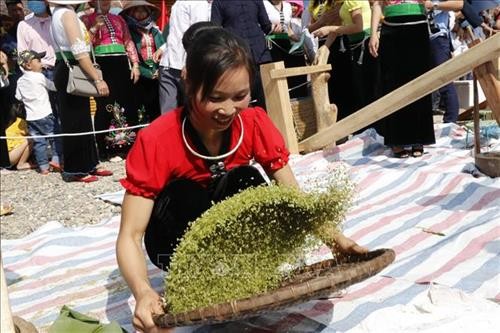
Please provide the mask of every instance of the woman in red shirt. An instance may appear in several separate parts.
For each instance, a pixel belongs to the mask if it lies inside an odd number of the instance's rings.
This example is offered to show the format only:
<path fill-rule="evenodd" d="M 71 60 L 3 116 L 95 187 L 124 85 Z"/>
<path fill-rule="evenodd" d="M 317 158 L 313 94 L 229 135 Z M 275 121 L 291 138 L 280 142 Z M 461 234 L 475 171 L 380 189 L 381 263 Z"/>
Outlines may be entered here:
<path fill-rule="evenodd" d="M 137 330 L 147 331 L 155 329 L 151 314 L 161 312 L 159 295 L 153 290 L 148 280 L 146 262 L 142 253 L 141 240 L 144 235 L 147 252 L 154 264 L 163 269 L 167 268 L 170 254 L 187 227 L 189 221 L 193 221 L 214 203 L 248 187 L 264 183 L 264 179 L 250 163 L 253 159 L 262 166 L 270 178 L 290 186 L 299 186 L 288 164 L 289 153 L 282 137 L 262 108 L 248 108 L 254 68 L 249 51 L 242 40 L 221 28 L 213 28 L 199 33 L 188 48 L 185 72 L 186 106 L 162 115 L 147 128 L 140 131 L 138 137 L 127 158 L 127 177 L 121 181 L 127 192 L 123 201 L 122 219 L 117 244 L 117 258 L 120 269 L 137 301 L 133 323 Z M 340 248 L 347 252 L 365 252 L 366 250 L 341 234 L 330 234 L 324 238 L 336 241 Z"/>

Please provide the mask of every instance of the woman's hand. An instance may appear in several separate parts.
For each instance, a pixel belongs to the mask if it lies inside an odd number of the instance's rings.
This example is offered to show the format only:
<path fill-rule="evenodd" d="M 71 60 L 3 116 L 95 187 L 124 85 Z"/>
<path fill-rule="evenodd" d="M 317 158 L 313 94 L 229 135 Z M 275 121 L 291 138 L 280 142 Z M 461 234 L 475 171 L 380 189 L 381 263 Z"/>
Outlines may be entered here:
<path fill-rule="evenodd" d="M 6 54 L 2 51 L 0 51 L 0 67 L 2 67 L 4 72 L 5 76 L 8 76 L 9 71 L 8 64 L 8 58 Z"/>
<path fill-rule="evenodd" d="M 356 242 L 339 232 L 333 232 L 333 238 L 334 244 L 332 245 L 333 249 L 336 253 L 349 254 L 362 254 L 368 252 L 368 249 L 357 244 Z"/>
<path fill-rule="evenodd" d="M 377 33 L 371 35 L 369 43 L 369 49 L 370 53 L 374 58 L 378 57 L 379 39 L 379 37 Z"/>
<path fill-rule="evenodd" d="M 429 11 L 433 9 L 434 8 L 433 3 L 433 2 L 429 0 L 425 0 L 424 3 L 425 8 Z"/>
<path fill-rule="evenodd" d="M 362 254 L 368 252 L 368 249 L 359 245 L 351 239 L 345 236 L 340 232 L 332 225 L 326 225 L 319 229 L 316 235 L 329 247 L 334 255 L 338 258 L 348 257 L 351 254 Z"/>
<path fill-rule="evenodd" d="M 283 30 L 283 28 L 281 24 L 272 24 L 271 28 L 271 32 L 270 30 L 269 34 L 281 33 L 285 32 Z"/>
<path fill-rule="evenodd" d="M 132 67 L 130 78 L 133 81 L 134 85 L 139 80 L 140 76 L 140 72 L 138 64 L 134 64 Z"/>
<path fill-rule="evenodd" d="M 104 17 L 102 15 L 98 15 L 94 24 L 89 28 L 89 32 L 93 35 L 95 35 L 105 23 L 104 21 Z"/>
<path fill-rule="evenodd" d="M 163 50 L 159 48 L 159 49 L 156 50 L 153 55 L 152 58 L 155 63 L 159 63 L 161 60 L 163 54 Z"/>
<path fill-rule="evenodd" d="M 496 33 L 498 32 L 496 31 L 488 25 L 487 24 L 483 22 L 481 25 L 481 26 L 483 30 L 483 34 L 484 32 L 485 36 L 490 37 Z"/>
<path fill-rule="evenodd" d="M 340 27 L 336 26 L 324 26 L 312 32 L 313 35 L 319 38 L 325 37 L 332 33 L 335 33 L 338 28 Z"/>
<path fill-rule="evenodd" d="M 139 295 L 136 300 L 136 305 L 134 313 L 133 324 L 134 328 L 140 332 L 149 333 L 164 333 L 173 332 L 174 329 L 162 329 L 156 326 L 152 318 L 152 314 L 161 314 L 164 312 L 161 305 L 161 298 L 153 289 L 149 289 Z"/>
<path fill-rule="evenodd" d="M 93 24 L 92 28 L 99 29 L 105 24 L 104 17 L 103 15 L 99 15 L 95 17 L 97 18 L 96 19 L 94 25 Z"/>
<path fill-rule="evenodd" d="M 100 96 L 108 96 L 109 94 L 109 88 L 107 84 L 104 80 L 96 80 L 95 83 L 97 90 Z"/>

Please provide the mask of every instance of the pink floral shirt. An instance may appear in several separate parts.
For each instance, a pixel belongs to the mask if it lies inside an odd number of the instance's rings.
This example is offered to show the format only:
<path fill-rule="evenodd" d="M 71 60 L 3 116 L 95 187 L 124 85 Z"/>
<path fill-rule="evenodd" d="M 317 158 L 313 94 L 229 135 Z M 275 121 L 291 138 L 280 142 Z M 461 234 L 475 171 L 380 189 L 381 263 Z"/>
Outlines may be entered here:
<path fill-rule="evenodd" d="M 139 61 L 136 48 L 132 39 L 125 20 L 120 16 L 109 13 L 104 15 L 104 20 L 105 24 L 92 36 L 92 42 L 93 46 L 116 44 L 123 45 L 129 58 L 132 63 L 138 63 Z M 96 23 L 96 17 L 101 14 L 93 13 L 89 15 L 84 15 L 81 19 L 89 30 Z"/>
<path fill-rule="evenodd" d="M 142 46 L 140 52 L 141 55 L 144 60 L 148 60 L 152 59 L 153 55 L 157 49 L 153 35 L 151 32 L 141 32 L 142 36 L 141 40 L 141 44 Z M 158 45 L 158 47 L 160 46 L 162 45 Z"/>

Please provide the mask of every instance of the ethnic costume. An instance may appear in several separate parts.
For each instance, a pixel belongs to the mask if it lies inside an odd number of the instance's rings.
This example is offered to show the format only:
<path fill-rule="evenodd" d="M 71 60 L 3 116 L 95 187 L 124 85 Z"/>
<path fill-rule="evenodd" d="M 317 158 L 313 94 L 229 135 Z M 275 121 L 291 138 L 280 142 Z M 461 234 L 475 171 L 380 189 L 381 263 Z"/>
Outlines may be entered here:
<path fill-rule="evenodd" d="M 219 158 L 212 160 L 192 126 L 181 107 L 160 117 L 148 127 L 140 131 L 138 137 L 129 154 L 126 162 L 127 178 L 121 180 L 122 184 L 129 193 L 156 200 L 145 237 L 146 247 L 151 260 L 159 267 L 166 268 L 171 254 L 177 242 L 177 238 L 183 234 L 189 222 L 195 219 L 211 206 L 212 201 L 219 201 L 247 187 L 264 183 L 263 178 L 256 169 L 250 166 L 250 162 L 254 159 L 269 173 L 283 168 L 288 162 L 289 153 L 282 137 L 264 110 L 257 108 L 247 108 L 237 115 L 228 130 L 224 133 L 224 137 Z M 153 165 L 155 172 L 150 172 Z"/>
<path fill-rule="evenodd" d="M 89 110 L 90 106 L 88 98 L 69 94 L 66 92 L 69 70 L 62 58 L 61 52 L 64 52 L 66 57 L 71 64 L 77 64 L 75 57 L 85 53 L 89 53 L 91 49 L 90 42 L 90 37 L 83 23 L 79 21 L 81 32 L 81 38 L 71 45 L 62 24 L 62 15 L 73 10 L 66 7 L 56 7 L 53 13 L 51 25 L 53 37 L 57 45 L 56 62 L 54 76 L 54 83 L 57 90 L 58 105 L 60 113 L 61 129 L 63 133 L 69 133 L 92 132 L 92 121 Z M 64 168 L 63 179 L 67 180 L 71 180 L 76 177 L 83 177 L 87 175 L 95 169 L 98 163 L 98 158 L 94 135 L 81 135 L 77 136 L 65 136 L 62 138 L 63 148 L 63 160 Z"/>
<path fill-rule="evenodd" d="M 81 17 L 90 32 L 97 62 L 102 70 L 104 79 L 108 85 L 110 92 L 109 96 L 96 98 L 97 109 L 94 121 L 96 131 L 109 129 L 111 125 L 111 120 L 117 117 L 113 113 L 117 104 L 120 111 L 123 107 L 123 120 L 120 125 L 127 125 L 131 126 L 137 124 L 137 113 L 138 109 L 134 99 L 133 84 L 130 77 L 131 63 L 138 64 L 138 57 L 136 49 L 129 32 L 127 25 L 122 17 L 111 13 L 103 14 L 95 13 Z M 97 134 L 96 138 L 98 145 L 100 158 L 105 158 L 113 153 L 128 150 L 128 145 L 122 145 L 123 141 L 119 142 L 114 140 L 113 135 Z M 104 17 L 104 25 L 94 31 L 90 28 L 96 24 L 96 18 L 100 15 Z M 131 142 L 132 138 L 126 141 Z"/>
<path fill-rule="evenodd" d="M 328 88 L 330 101 L 336 105 L 338 109 L 338 119 L 346 116 L 352 113 L 354 108 L 353 106 L 352 89 L 351 51 L 349 47 L 349 41 L 347 36 L 342 35 L 337 37 L 330 47 L 330 52 L 327 63 L 332 65 L 331 75 L 328 81 Z M 317 21 L 323 14 L 329 11 L 334 10 L 338 11 L 340 7 L 338 2 L 325 0 L 310 1 L 308 9 L 313 22 Z M 325 43 L 326 38 L 318 40 L 320 48 Z M 338 25 L 339 22 L 332 22 L 331 25 Z"/>
<path fill-rule="evenodd" d="M 153 55 L 165 42 L 162 33 L 152 24 L 144 26 L 139 24 L 132 17 L 124 16 L 129 26 L 131 36 L 137 50 L 139 61 L 140 78 L 136 85 L 136 105 L 140 108 L 144 108 L 148 119 L 140 122 L 149 122 L 154 120 L 160 115 L 159 92 L 159 65 L 153 61 Z"/>
<path fill-rule="evenodd" d="M 422 2 L 417 0 L 388 0 L 383 12 L 385 17 L 381 32 L 379 54 L 381 65 L 381 88 L 384 95 L 393 91 L 431 69 L 431 59 L 428 23 L 424 6 Z M 385 144 L 389 146 L 425 145 L 435 143 L 433 124 L 431 95 L 427 95 L 385 118 L 384 131 Z"/>
<path fill-rule="evenodd" d="M 351 13 L 356 10 L 361 10 L 363 25 L 363 31 L 355 34 L 347 35 L 351 54 L 352 88 L 353 107 L 351 111 L 354 112 L 369 104 L 375 100 L 379 94 L 375 92 L 378 85 L 379 70 L 378 59 L 373 57 L 370 53 L 368 45 L 371 32 L 370 26 L 371 22 L 371 11 L 369 3 L 363 0 L 344 0 L 340 8 L 339 13 L 342 20 L 342 25 L 347 26 L 353 24 L 352 15 Z M 339 120 L 350 114 L 345 114 L 344 110 L 339 109 Z"/>

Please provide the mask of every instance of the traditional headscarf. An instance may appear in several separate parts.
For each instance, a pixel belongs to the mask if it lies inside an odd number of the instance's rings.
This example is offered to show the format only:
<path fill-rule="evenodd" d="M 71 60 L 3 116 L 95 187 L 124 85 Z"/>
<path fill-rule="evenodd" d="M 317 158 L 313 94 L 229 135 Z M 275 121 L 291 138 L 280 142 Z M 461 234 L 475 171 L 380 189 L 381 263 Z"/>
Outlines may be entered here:
<path fill-rule="evenodd" d="M 294 4 L 298 6 L 299 7 L 297 12 L 297 16 L 301 16 L 302 13 L 304 8 L 303 0 L 285 0 L 288 2 L 292 4 Z"/>

